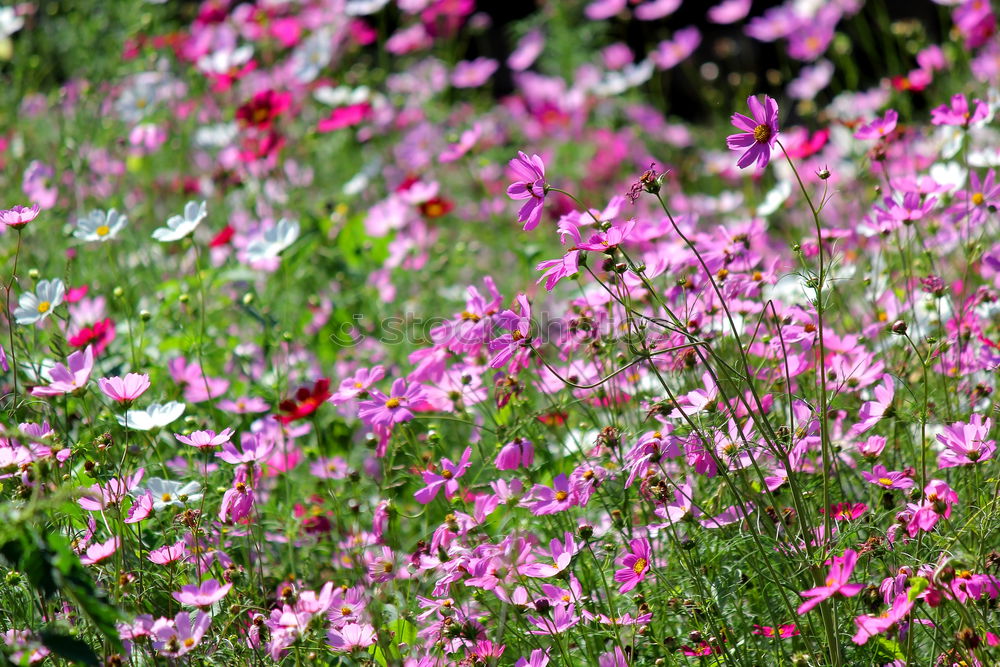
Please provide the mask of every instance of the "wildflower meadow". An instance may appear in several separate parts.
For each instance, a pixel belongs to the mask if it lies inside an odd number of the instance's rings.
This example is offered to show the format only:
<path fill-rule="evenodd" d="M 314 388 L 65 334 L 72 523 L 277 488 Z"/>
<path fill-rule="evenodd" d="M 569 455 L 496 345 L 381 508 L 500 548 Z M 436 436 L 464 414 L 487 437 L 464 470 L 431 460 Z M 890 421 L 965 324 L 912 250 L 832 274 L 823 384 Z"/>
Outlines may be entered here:
<path fill-rule="evenodd" d="M 704 666 L 1000 666 L 1000 479 L 996 393 L 1000 353 L 1000 7 L 986 0 L 536 0 L 27 0 L 0 7 L 0 662 L 16 665 L 256 665 L 601 667 Z"/>

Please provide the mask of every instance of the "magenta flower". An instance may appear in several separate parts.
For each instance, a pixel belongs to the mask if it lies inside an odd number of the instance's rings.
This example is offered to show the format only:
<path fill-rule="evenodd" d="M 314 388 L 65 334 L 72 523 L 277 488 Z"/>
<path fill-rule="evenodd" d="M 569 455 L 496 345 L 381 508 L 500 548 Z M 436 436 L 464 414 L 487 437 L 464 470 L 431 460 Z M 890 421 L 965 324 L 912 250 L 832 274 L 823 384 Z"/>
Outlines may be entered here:
<path fill-rule="evenodd" d="M 209 607 L 226 596 L 232 587 L 231 582 L 221 586 L 216 579 L 210 579 L 198 585 L 183 585 L 180 592 L 173 592 L 171 596 L 181 604 L 203 608 Z"/>
<path fill-rule="evenodd" d="M 534 460 L 534 450 L 532 442 L 521 438 L 516 438 L 515 440 L 507 444 L 501 449 L 496 458 L 494 463 L 498 470 L 511 470 L 520 467 L 530 467 Z"/>
<path fill-rule="evenodd" d="M 374 644 L 376 640 L 376 635 L 374 627 L 368 624 L 350 623 L 338 629 L 331 629 L 328 634 L 328 644 L 334 651 L 345 652 L 352 652 L 356 650 L 364 649 Z"/>
<path fill-rule="evenodd" d="M 987 439 L 992 425 L 991 420 L 979 414 L 972 414 L 969 423 L 957 422 L 944 428 L 944 433 L 937 435 L 937 440 L 949 448 L 939 456 L 938 462 L 939 468 L 971 465 L 985 461 L 993 457 L 996 449 L 995 441 Z"/>
<path fill-rule="evenodd" d="M 650 542 L 645 538 L 637 538 L 630 541 L 631 552 L 620 558 L 618 562 L 623 568 L 615 572 L 614 580 L 622 584 L 619 591 L 625 593 L 635 588 L 640 582 L 644 580 L 652 564 L 652 556 Z"/>
<path fill-rule="evenodd" d="M 751 8 L 752 0 L 724 0 L 724 1 L 708 10 L 708 18 L 712 23 L 727 24 L 742 20 L 748 15 Z"/>
<path fill-rule="evenodd" d="M 550 542 L 550 554 L 554 564 L 543 563 L 537 561 L 520 568 L 520 572 L 528 577 L 539 578 L 546 578 L 553 577 L 564 571 L 570 564 L 574 555 L 579 551 L 579 547 L 576 543 L 572 533 L 566 532 L 564 542 L 554 538 Z"/>
<path fill-rule="evenodd" d="M 862 471 L 861 473 L 865 480 L 886 489 L 908 489 L 914 486 L 914 480 L 901 471 L 888 471 L 882 464 L 877 464 L 873 468 L 871 473 Z"/>
<path fill-rule="evenodd" d="M 128 373 L 124 378 L 117 376 L 99 379 L 98 383 L 101 390 L 104 394 L 116 401 L 124 403 L 130 403 L 144 393 L 150 386 L 149 376 L 145 374 Z"/>
<path fill-rule="evenodd" d="M 189 436 L 174 433 L 175 438 L 180 442 L 201 449 L 209 448 L 219 446 L 229 442 L 234 432 L 232 428 L 227 428 L 217 434 L 212 430 L 205 430 L 192 432 Z"/>
<path fill-rule="evenodd" d="M 519 294 L 516 299 L 520 307 L 520 316 L 509 309 L 504 311 L 497 316 L 497 325 L 508 332 L 489 342 L 489 349 L 496 354 L 490 362 L 490 368 L 500 368 L 507 364 L 514 355 L 520 351 L 524 352 L 517 361 L 522 362 L 533 342 L 530 335 L 531 321 L 531 309 L 525 295 Z"/>
<path fill-rule="evenodd" d="M 413 414 L 410 408 L 423 402 L 425 397 L 423 388 L 418 383 L 408 384 L 403 378 L 399 378 L 394 381 L 388 396 L 375 389 L 370 390 L 371 398 L 358 404 L 359 416 L 366 424 L 378 426 L 388 426 L 413 419 Z"/>
<path fill-rule="evenodd" d="M 441 468 L 439 472 L 423 471 L 423 480 L 426 486 L 414 493 L 414 497 L 422 504 L 429 504 L 440 490 L 444 488 L 446 498 L 452 498 L 458 491 L 459 487 L 457 479 L 463 476 L 470 466 L 471 447 L 467 447 L 463 453 L 460 461 L 456 464 L 444 457 L 441 461 Z"/>
<path fill-rule="evenodd" d="M 153 646 L 160 654 L 170 657 L 178 657 L 186 654 L 198 645 L 211 623 L 211 616 L 204 612 L 198 612 L 193 624 L 189 612 L 183 611 L 178 613 L 175 619 L 160 618 L 153 624 L 152 633 L 154 637 Z"/>
<path fill-rule="evenodd" d="M 855 132 L 854 138 L 864 140 L 883 138 L 892 132 L 896 127 L 898 119 L 898 114 L 894 109 L 889 109 L 883 118 L 877 118 L 870 123 L 862 126 Z"/>
<path fill-rule="evenodd" d="M 655 51 L 651 52 L 649 56 L 650 60 L 661 70 L 670 70 L 688 58 L 697 48 L 700 44 L 702 39 L 700 32 L 697 27 L 691 26 L 675 32 L 672 39 L 663 41 L 658 44 Z"/>
<path fill-rule="evenodd" d="M 39 204 L 35 203 L 31 208 L 19 205 L 14 206 L 10 209 L 0 210 L 0 225 L 5 225 L 14 229 L 20 229 L 36 218 L 40 210 Z"/>
<path fill-rule="evenodd" d="M 554 514 L 566 510 L 578 502 L 577 494 L 573 490 L 570 485 L 569 479 L 566 474 L 561 473 L 554 478 L 552 487 L 536 484 L 532 489 L 529 507 L 533 514 L 538 515 Z"/>
<path fill-rule="evenodd" d="M 233 486 L 224 493 L 220 506 L 218 517 L 221 522 L 230 521 L 234 523 L 246 517 L 254 506 L 254 493 L 252 488 L 247 484 L 245 468 L 239 467 L 235 476 Z"/>
<path fill-rule="evenodd" d="M 49 373 L 52 381 L 48 386 L 41 386 L 33 388 L 31 394 L 37 396 L 51 396 L 71 393 L 84 387 L 89 379 L 94 365 L 94 353 L 91 346 L 87 346 L 83 351 L 77 350 L 68 357 L 66 365 L 56 363 Z"/>
<path fill-rule="evenodd" d="M 739 113 L 734 113 L 731 118 L 732 124 L 743 132 L 727 136 L 727 145 L 732 150 L 745 150 L 737 163 L 739 168 L 744 169 L 756 160 L 758 169 L 767 165 L 779 132 L 778 123 L 778 107 L 776 101 L 765 94 L 763 105 L 753 96 L 748 98 L 747 103 L 754 118 L 751 118 Z"/>
<path fill-rule="evenodd" d="M 975 110 L 970 110 L 968 101 L 963 94 L 956 94 L 951 99 L 950 105 L 943 104 L 931 110 L 931 122 L 935 125 L 946 125 L 967 127 L 987 118 L 989 114 L 988 105 L 980 99 L 974 99 Z"/>
<path fill-rule="evenodd" d="M 797 610 L 800 615 L 805 614 L 823 601 L 832 597 L 838 593 L 846 597 L 852 597 L 858 593 L 864 588 L 864 584 L 850 584 L 848 581 L 857 563 L 857 553 L 853 550 L 847 549 L 843 556 L 833 558 L 829 572 L 824 586 L 817 587 L 801 592 L 800 595 L 810 599 L 803 603 Z"/>
<path fill-rule="evenodd" d="M 510 198 L 516 200 L 527 200 L 518 213 L 518 222 L 525 222 L 523 230 L 528 231 L 534 228 L 540 223 L 545 196 L 549 188 L 545 181 L 545 169 L 544 164 L 538 155 L 533 155 L 529 158 L 525 153 L 518 151 L 518 157 L 509 161 L 510 168 L 517 180 L 507 188 L 507 193 Z"/>
<path fill-rule="evenodd" d="M 573 627 L 579 623 L 580 617 L 576 614 L 574 605 L 570 604 L 566 606 L 556 606 L 551 608 L 551 613 L 546 616 L 537 617 L 529 616 L 525 618 L 538 628 L 537 630 L 532 630 L 530 634 L 539 635 L 549 635 L 558 634 Z"/>

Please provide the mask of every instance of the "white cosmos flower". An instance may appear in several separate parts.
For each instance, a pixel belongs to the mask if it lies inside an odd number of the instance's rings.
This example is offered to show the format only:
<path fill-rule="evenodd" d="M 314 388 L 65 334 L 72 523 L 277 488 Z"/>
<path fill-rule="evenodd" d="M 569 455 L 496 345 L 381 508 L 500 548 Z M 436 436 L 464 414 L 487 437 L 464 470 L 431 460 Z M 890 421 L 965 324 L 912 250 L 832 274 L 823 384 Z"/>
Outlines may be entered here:
<path fill-rule="evenodd" d="M 0 37 L 9 37 L 21 29 L 24 25 L 24 18 L 17 15 L 15 7 L 4 7 L 0 9 Z"/>
<path fill-rule="evenodd" d="M 199 483 L 194 481 L 186 483 L 158 478 L 149 478 L 145 487 L 134 489 L 131 493 L 137 497 L 143 495 L 147 489 L 152 494 L 153 509 L 159 511 L 169 506 L 176 506 L 183 507 L 185 503 L 196 503 L 202 499 L 201 487 Z"/>
<path fill-rule="evenodd" d="M 300 225 L 298 221 L 290 221 L 282 217 L 273 227 L 265 231 L 262 238 L 252 241 L 247 248 L 247 255 L 250 262 L 256 262 L 264 259 L 275 258 L 298 238 L 300 230 Z"/>
<path fill-rule="evenodd" d="M 21 295 L 18 302 L 18 307 L 14 312 L 16 324 L 34 324 L 46 318 L 57 307 L 63 302 L 65 287 L 60 278 L 52 280 L 43 280 L 38 283 L 34 293 L 29 292 Z"/>
<path fill-rule="evenodd" d="M 185 206 L 183 214 L 170 217 L 166 222 L 166 226 L 158 228 L 152 234 L 153 239 L 163 242 L 170 242 L 180 240 L 194 231 L 207 214 L 207 203 L 203 201 L 199 203 L 190 200 Z"/>
<path fill-rule="evenodd" d="M 386 6 L 389 0 L 348 0 L 344 9 L 345 16 L 368 16 L 376 13 Z"/>
<path fill-rule="evenodd" d="M 152 403 L 144 410 L 128 410 L 127 415 L 118 415 L 117 419 L 120 425 L 136 430 L 146 431 L 165 426 L 177 420 L 184 413 L 185 407 L 183 403 L 172 401 L 164 404 Z"/>
<path fill-rule="evenodd" d="M 116 236 L 128 223 L 127 217 L 112 208 L 106 212 L 99 210 L 92 211 L 88 216 L 78 219 L 73 235 L 77 238 L 86 241 L 106 241 Z"/>

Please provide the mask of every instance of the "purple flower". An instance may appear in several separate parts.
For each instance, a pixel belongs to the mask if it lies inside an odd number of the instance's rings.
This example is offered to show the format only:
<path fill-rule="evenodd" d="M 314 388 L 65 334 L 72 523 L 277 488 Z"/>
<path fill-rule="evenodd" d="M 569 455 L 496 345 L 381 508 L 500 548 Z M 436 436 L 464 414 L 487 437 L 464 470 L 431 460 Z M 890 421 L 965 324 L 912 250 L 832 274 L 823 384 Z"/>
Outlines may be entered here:
<path fill-rule="evenodd" d="M 890 108 L 882 118 L 877 118 L 870 123 L 862 126 L 855 132 L 854 137 L 862 140 L 879 139 L 888 135 L 896 128 L 898 117 L 898 112 Z"/>
<path fill-rule="evenodd" d="M 644 580 L 652 564 L 651 546 L 647 538 L 637 538 L 630 541 L 630 553 L 626 554 L 618 561 L 623 567 L 615 572 L 614 580 L 622 584 L 619 590 L 623 594 L 635 588 L 640 582 Z"/>
<path fill-rule="evenodd" d="M 445 496 L 450 499 L 458 492 L 459 487 L 457 479 L 463 476 L 470 466 L 471 447 L 467 447 L 458 463 L 454 463 L 446 458 L 441 459 L 441 472 L 423 471 L 423 480 L 426 486 L 414 493 L 414 497 L 422 504 L 427 504 L 431 502 L 441 488 L 445 489 Z"/>
<path fill-rule="evenodd" d="M 190 613 L 183 611 L 178 613 L 175 619 L 160 618 L 153 624 L 152 633 L 154 637 L 153 647 L 164 656 L 177 657 L 184 655 L 198 645 L 211 623 L 211 616 L 204 612 L 198 612 L 196 619 L 192 624 Z"/>
<path fill-rule="evenodd" d="M 503 367 L 519 350 L 525 353 L 514 363 L 515 367 L 522 363 L 533 341 L 530 335 L 531 321 L 531 311 L 530 306 L 525 295 L 521 294 L 517 296 L 517 301 L 520 306 L 520 316 L 511 310 L 504 310 L 497 318 L 497 324 L 508 332 L 489 342 L 489 349 L 496 354 L 490 362 L 490 367 L 495 369 Z"/>
<path fill-rule="evenodd" d="M 68 358 L 66 366 L 58 363 L 48 372 L 52 380 L 51 385 L 32 388 L 32 395 L 39 396 L 53 396 L 71 393 L 83 388 L 88 381 L 94 365 L 94 354 L 91 346 L 87 346 L 85 350 L 72 353 Z"/>
<path fill-rule="evenodd" d="M 745 168 L 756 160 L 758 168 L 763 168 L 768 164 L 773 146 L 777 139 L 778 131 L 778 107 L 776 101 L 765 94 L 763 105 L 753 95 L 747 100 L 753 119 L 737 112 L 732 117 L 732 124 L 743 132 L 727 136 L 727 145 L 732 150 L 745 150 L 737 164 L 741 169 Z"/>
<path fill-rule="evenodd" d="M 949 125 L 965 127 L 986 119 L 989 114 L 988 106 L 981 99 L 974 99 L 975 110 L 970 110 L 968 101 L 964 95 L 956 94 L 951 99 L 951 105 L 943 104 L 931 110 L 932 117 L 931 121 L 933 125 Z"/>
<path fill-rule="evenodd" d="M 373 388 L 370 392 L 372 399 L 364 401 L 359 404 L 359 416 L 366 424 L 373 425 L 390 426 L 394 424 L 412 419 L 413 415 L 409 406 L 422 403 L 425 398 L 423 388 L 418 384 L 407 384 L 406 380 L 400 378 L 395 380 L 388 396 Z"/>
<path fill-rule="evenodd" d="M 871 473 L 862 471 L 862 475 L 868 482 L 879 486 L 886 489 L 908 489 L 914 486 L 914 480 L 901 471 L 888 471 L 883 465 L 879 464 L 874 466 Z"/>
<path fill-rule="evenodd" d="M 511 184 L 507 189 L 508 196 L 515 200 L 527 200 L 518 213 L 518 222 L 525 222 L 523 230 L 529 231 L 537 226 L 541 219 L 543 205 L 548 186 L 545 182 L 545 168 L 541 158 L 537 155 L 533 155 L 529 158 L 524 152 L 518 151 L 518 157 L 510 161 L 509 165 L 517 181 Z"/>

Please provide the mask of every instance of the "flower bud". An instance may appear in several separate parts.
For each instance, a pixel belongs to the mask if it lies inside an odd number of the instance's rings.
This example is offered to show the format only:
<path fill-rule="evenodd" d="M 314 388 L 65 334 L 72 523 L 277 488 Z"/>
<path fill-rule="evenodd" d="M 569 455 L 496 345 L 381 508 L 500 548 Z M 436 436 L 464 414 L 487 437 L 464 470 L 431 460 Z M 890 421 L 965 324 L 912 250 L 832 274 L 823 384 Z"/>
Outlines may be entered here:
<path fill-rule="evenodd" d="M 898 335 L 902 335 L 906 334 L 907 330 L 907 323 L 903 320 L 898 320 L 892 325 L 891 329 L 892 333 Z"/>

